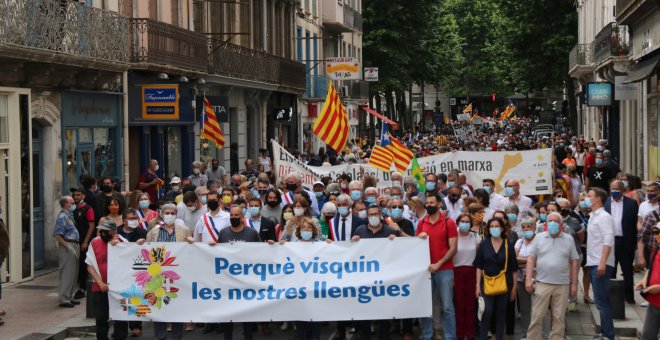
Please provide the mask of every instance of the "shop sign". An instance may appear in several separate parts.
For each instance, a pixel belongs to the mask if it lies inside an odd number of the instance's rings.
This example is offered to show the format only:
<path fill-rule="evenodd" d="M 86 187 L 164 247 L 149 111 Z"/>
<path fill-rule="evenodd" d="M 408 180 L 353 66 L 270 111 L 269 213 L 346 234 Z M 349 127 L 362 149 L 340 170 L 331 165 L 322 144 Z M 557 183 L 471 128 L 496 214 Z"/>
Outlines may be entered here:
<path fill-rule="evenodd" d="M 360 65 L 356 58 L 349 57 L 345 58 L 338 57 L 340 58 L 328 58 L 326 61 L 326 73 L 330 79 L 335 80 L 360 80 Z"/>
<path fill-rule="evenodd" d="M 635 83 L 627 84 L 623 84 L 622 81 L 627 77 L 623 76 L 615 76 L 615 100 L 636 100 L 636 92 L 637 84 Z"/>
<path fill-rule="evenodd" d="M 365 67 L 364 70 L 364 80 L 370 82 L 376 82 L 379 80 L 378 67 Z"/>
<path fill-rule="evenodd" d="M 142 119 L 153 120 L 179 120 L 179 88 L 178 84 L 162 84 L 160 85 L 142 85 Z"/>
<path fill-rule="evenodd" d="M 613 88 L 612 83 L 606 82 L 592 82 L 587 84 L 587 106 L 608 106 L 612 105 L 613 97 Z"/>

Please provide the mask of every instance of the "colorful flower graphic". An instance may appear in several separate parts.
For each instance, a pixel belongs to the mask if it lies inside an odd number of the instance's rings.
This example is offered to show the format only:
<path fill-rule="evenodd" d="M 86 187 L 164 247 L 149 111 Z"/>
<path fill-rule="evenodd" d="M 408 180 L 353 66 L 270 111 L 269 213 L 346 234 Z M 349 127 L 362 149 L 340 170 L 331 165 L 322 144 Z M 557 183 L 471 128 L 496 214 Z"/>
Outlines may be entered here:
<path fill-rule="evenodd" d="M 150 282 L 146 284 L 145 289 L 145 293 L 144 297 L 147 299 L 149 304 L 156 307 L 158 309 L 162 309 L 164 303 L 166 306 L 172 299 L 177 297 L 177 293 L 179 289 L 169 285 L 173 282 L 171 280 L 165 279 L 161 276 L 155 276 Z"/>
<path fill-rule="evenodd" d="M 147 301 L 144 297 L 141 287 L 133 284 L 126 290 L 121 293 L 122 299 L 120 299 L 120 303 L 122 306 L 124 311 L 128 311 L 128 315 L 143 316 L 151 312 L 151 308 L 149 306 Z"/>
<path fill-rule="evenodd" d="M 173 263 L 177 257 L 170 256 L 170 252 L 167 252 L 165 246 L 163 246 L 156 248 L 152 248 L 149 252 L 145 249 L 142 250 L 142 256 L 146 261 L 148 265 L 146 270 L 141 270 L 134 274 L 137 284 L 144 288 L 144 287 L 156 277 L 161 276 L 172 281 L 180 279 L 180 276 L 173 271 L 164 269 L 163 267 L 176 266 L 179 266 Z"/>

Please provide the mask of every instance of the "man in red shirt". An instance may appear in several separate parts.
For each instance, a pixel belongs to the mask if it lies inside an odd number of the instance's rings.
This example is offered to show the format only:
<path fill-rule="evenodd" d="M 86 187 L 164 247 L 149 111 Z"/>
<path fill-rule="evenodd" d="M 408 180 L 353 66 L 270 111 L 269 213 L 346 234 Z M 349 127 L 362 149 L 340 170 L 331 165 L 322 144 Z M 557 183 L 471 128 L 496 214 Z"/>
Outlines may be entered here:
<path fill-rule="evenodd" d="M 596 151 L 594 147 L 590 147 L 587 152 L 585 157 L 585 161 L 584 165 L 583 174 L 584 177 L 587 177 L 589 168 L 593 165 L 595 164 L 595 157 Z"/>
<path fill-rule="evenodd" d="M 96 333 L 97 339 L 108 339 L 109 323 L 108 324 L 109 317 L 108 288 L 107 282 L 108 250 L 108 244 L 115 239 L 120 242 L 125 240 L 120 236 L 116 235 L 117 227 L 113 221 L 107 221 L 103 224 L 96 227 L 99 231 L 99 236 L 93 239 L 90 243 L 87 253 L 86 261 L 88 272 L 93 279 L 92 290 L 92 299 L 94 306 L 96 322 Z M 126 339 L 128 334 L 128 321 L 115 321 L 113 339 Z"/>
<path fill-rule="evenodd" d="M 164 181 L 159 178 L 157 173 L 156 173 L 159 169 L 159 165 L 157 160 L 151 159 L 146 170 L 141 174 L 138 181 L 137 188 L 138 189 L 148 194 L 150 199 L 151 203 L 157 202 L 159 198 L 158 195 L 160 190 L 164 183 Z"/>
<path fill-rule="evenodd" d="M 641 291 L 642 295 L 649 303 L 642 332 L 642 339 L 656 339 L 660 328 L 660 258 L 659 254 L 660 248 L 660 221 L 652 229 L 652 233 L 658 242 L 655 249 L 651 250 L 651 258 L 649 264 L 649 269 L 645 274 L 644 278 L 637 284 L 635 288 Z"/>
<path fill-rule="evenodd" d="M 453 265 L 453 257 L 456 253 L 458 232 L 455 221 L 445 216 L 440 210 L 441 198 L 436 194 L 427 196 L 426 203 L 427 216 L 418 222 L 417 236 L 424 239 L 429 239 L 431 263 L 428 270 L 432 273 L 432 281 L 434 289 L 440 296 L 443 313 L 443 322 L 444 340 L 456 340 L 456 334 L 455 310 L 453 303 L 453 286 L 454 282 Z M 429 340 L 433 338 L 433 322 L 431 317 L 422 318 L 423 329 L 422 340 Z"/>

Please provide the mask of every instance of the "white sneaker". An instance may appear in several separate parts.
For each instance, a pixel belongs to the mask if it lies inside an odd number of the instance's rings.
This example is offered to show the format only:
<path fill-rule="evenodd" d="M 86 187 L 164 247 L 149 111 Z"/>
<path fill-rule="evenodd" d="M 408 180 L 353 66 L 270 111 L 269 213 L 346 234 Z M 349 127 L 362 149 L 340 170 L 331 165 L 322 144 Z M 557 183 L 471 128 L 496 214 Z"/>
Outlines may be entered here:
<path fill-rule="evenodd" d="M 647 301 L 643 301 L 645 302 L 641 302 L 640 306 L 643 307 L 647 307 L 649 306 L 649 302 Z"/>

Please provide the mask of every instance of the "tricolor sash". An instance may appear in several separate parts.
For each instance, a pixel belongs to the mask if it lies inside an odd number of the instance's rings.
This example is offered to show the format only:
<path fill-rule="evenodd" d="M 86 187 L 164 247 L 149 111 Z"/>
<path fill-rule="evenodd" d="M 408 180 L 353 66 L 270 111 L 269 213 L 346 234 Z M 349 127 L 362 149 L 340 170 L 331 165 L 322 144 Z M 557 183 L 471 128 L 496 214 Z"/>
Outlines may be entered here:
<path fill-rule="evenodd" d="M 213 220 L 209 215 L 208 213 L 203 215 L 204 217 L 204 223 L 206 227 L 208 232 L 215 243 L 219 243 L 219 232 L 216 228 Z"/>
<path fill-rule="evenodd" d="M 139 222 L 142 227 L 146 230 L 148 230 L 148 221 L 146 221 L 144 214 L 141 210 L 142 209 L 136 209 L 139 218 Z"/>

